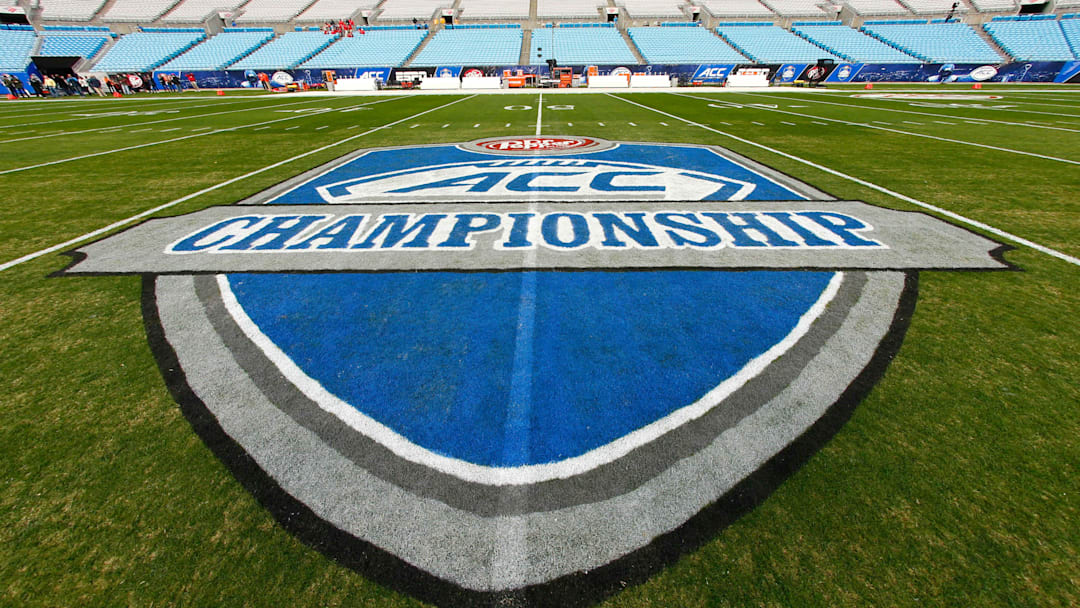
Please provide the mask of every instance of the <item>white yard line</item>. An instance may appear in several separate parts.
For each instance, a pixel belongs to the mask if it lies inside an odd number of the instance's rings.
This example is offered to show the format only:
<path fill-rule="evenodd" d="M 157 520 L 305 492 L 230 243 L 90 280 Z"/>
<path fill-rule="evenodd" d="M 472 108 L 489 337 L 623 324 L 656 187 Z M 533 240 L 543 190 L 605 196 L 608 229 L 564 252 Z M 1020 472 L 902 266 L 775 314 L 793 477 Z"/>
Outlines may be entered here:
<path fill-rule="evenodd" d="M 838 119 L 768 108 L 758 108 L 758 109 L 814 119 L 818 119 L 852 126 L 856 126 L 909 136 L 929 139 L 962 145 L 975 147 L 1031 157 L 1074 165 L 1080 165 L 1080 161 L 1072 160 L 1035 153 L 967 141 L 884 127 L 868 123 L 862 123 Z M 718 101 L 677 93 L 668 93 L 671 95 L 712 102 Z"/>
<path fill-rule="evenodd" d="M 945 209 L 913 198 L 875 184 L 759 143 L 739 137 L 675 115 L 608 93 L 607 95 L 632 105 L 655 112 L 714 133 L 772 153 L 877 191 L 925 209 L 938 213 L 956 221 L 978 228 L 1002 238 L 1031 248 L 1080 267 L 1080 259 L 1041 245 L 986 224 L 966 217 Z"/>
<path fill-rule="evenodd" d="M 90 158 L 126 151 L 175 142 L 203 136 L 272 124 L 284 121 L 293 120 L 324 114 L 334 110 L 328 110 L 301 114 L 273 120 L 207 131 L 214 127 L 201 127 L 193 130 L 194 134 L 171 139 L 115 149 L 28 166 L 0 171 L 0 175 L 18 172 Z M 292 127 L 285 130 L 291 130 L 299 127 Z M 383 101 L 402 98 L 390 98 Z"/>
<path fill-rule="evenodd" d="M 805 101 L 813 104 L 837 106 L 865 110 L 869 110 L 916 115 L 938 118 L 946 118 L 956 120 L 964 120 L 969 118 L 950 114 L 920 111 L 851 104 L 814 99 Z M 1015 126 L 1040 128 L 1070 132 L 1080 132 L 1080 130 L 1044 125 L 1023 123 L 980 118 L 968 120 L 977 120 L 982 122 Z M 750 93 L 742 93 L 746 95 L 761 96 L 765 95 Z"/>
<path fill-rule="evenodd" d="M 151 124 L 157 124 L 185 120 L 245 112 L 266 110 L 275 107 L 286 107 L 296 105 L 315 103 L 319 101 L 325 102 L 325 99 L 307 100 L 267 107 L 246 108 L 234 110 L 173 118 L 135 123 L 128 126 L 141 126 Z M 116 127 L 102 127 L 65 133 L 69 135 L 97 132 L 105 132 Z M 0 140 L 0 144 L 45 138 L 50 135 L 35 136 Z M 390 101 L 390 98 L 358 105 L 357 107 Z M 120 118 L 120 115 L 113 118 Z M 90 120 L 83 118 L 82 120 Z"/>
<path fill-rule="evenodd" d="M 539 95 L 539 100 L 538 104 L 535 134 L 537 136 L 541 136 L 542 124 L 543 95 L 543 91 Z"/>
<path fill-rule="evenodd" d="M 84 121 L 92 119 L 105 118 L 119 118 L 130 112 L 139 112 L 139 109 L 114 109 L 113 112 L 123 112 L 109 116 L 75 116 L 72 118 L 11 125 L 5 125 L 1 128 L 12 128 L 45 124 L 51 124 L 76 121 Z M 186 110 L 214 105 L 232 105 L 245 102 L 233 100 L 216 104 L 205 104 L 201 105 L 175 108 L 153 108 L 153 111 L 158 112 L 164 111 L 175 113 Z M 104 109 L 97 109 L 83 108 L 92 112 L 100 112 Z M 72 114 L 75 112 L 62 112 L 58 114 Z"/>
<path fill-rule="evenodd" d="M 63 250 L 81 242 L 94 238 L 111 231 L 202 195 L 267 171 L 354 140 L 412 119 L 447 107 L 475 97 L 474 94 L 448 103 L 340 140 L 336 142 L 302 153 L 219 183 L 196 192 L 171 201 L 78 237 L 1 264 L 0 272 L 47 254 Z"/>

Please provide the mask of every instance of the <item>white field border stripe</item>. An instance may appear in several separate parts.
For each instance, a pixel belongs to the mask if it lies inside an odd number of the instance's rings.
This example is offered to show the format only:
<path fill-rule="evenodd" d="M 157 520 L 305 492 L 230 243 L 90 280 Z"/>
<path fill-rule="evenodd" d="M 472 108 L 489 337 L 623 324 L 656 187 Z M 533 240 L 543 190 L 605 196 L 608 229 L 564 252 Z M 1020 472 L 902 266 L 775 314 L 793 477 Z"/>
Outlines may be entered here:
<path fill-rule="evenodd" d="M 71 111 L 72 108 L 88 104 L 101 103 L 124 104 L 137 104 L 143 102 L 149 102 L 158 104 L 173 102 L 183 105 L 195 102 L 200 102 L 217 98 L 208 96 L 192 97 L 186 99 L 153 97 L 116 99 L 111 97 L 89 97 L 77 98 L 73 101 L 46 100 L 33 98 L 20 100 L 16 103 L 21 109 L 0 110 L 0 115 L 15 114 L 30 116 L 47 114 L 51 111 L 59 110 L 59 114 Z M 267 95 L 247 96 L 251 99 L 281 99 Z M 27 114 L 28 109 L 31 113 Z"/>
<path fill-rule="evenodd" d="M 106 155 L 185 140 L 200 137 L 265 125 L 291 120 L 303 119 L 328 113 L 335 110 L 321 110 L 278 119 L 218 129 L 213 129 L 209 127 L 202 127 L 212 130 L 165 140 L 158 141 L 115 149 L 28 166 L 0 171 L 0 175 L 14 173 Z"/>
<path fill-rule="evenodd" d="M 1075 165 L 1080 165 L 1080 161 L 1066 159 L 1029 152 L 1005 148 L 973 142 L 948 138 L 884 127 L 872 124 L 844 120 L 763 107 L 756 105 L 748 107 L 765 111 L 828 121 L 853 126 L 868 128 L 893 133 L 963 145 L 1038 158 L 1058 162 Z M 669 93 L 667 94 L 714 103 L 724 103 L 730 106 L 745 106 L 749 105 L 677 93 Z"/>
<path fill-rule="evenodd" d="M 740 142 L 766 151 L 861 185 L 917 206 L 940 214 L 964 224 L 978 228 L 1002 238 L 1028 247 L 1075 265 L 1080 266 L 1080 259 L 1041 245 L 983 223 L 931 204 L 926 203 L 878 185 L 753 141 L 742 138 L 678 116 L 608 93 L 607 95 L 628 103 L 672 118 Z"/>
<path fill-rule="evenodd" d="M 537 122 L 535 132 L 535 136 L 541 136 L 542 122 L 543 96 L 543 91 L 539 95 L 538 107 L 537 116 Z"/>
<path fill-rule="evenodd" d="M 365 136 L 375 132 L 475 97 L 471 95 L 393 122 L 369 130 L 289 158 L 225 181 L 153 208 L 70 240 L 24 256 L 0 265 L 0 272 L 41 256 L 66 249 L 79 243 L 106 233 L 181 203 L 264 172 Z M 407 97 L 395 97 L 391 99 L 404 99 Z"/>
<path fill-rule="evenodd" d="M 976 120 L 991 123 L 1013 126 L 1056 130 L 1076 133 L 1080 133 L 1080 130 L 1045 125 L 1014 122 L 982 118 L 974 118 L 928 112 L 849 104 L 826 101 L 818 99 L 811 99 L 790 97 L 784 99 L 803 101 L 807 103 L 831 105 L 857 109 L 918 115 L 939 118 L 950 118 L 956 120 Z M 767 95 L 750 93 L 740 93 L 745 95 L 775 99 Z"/>
<path fill-rule="evenodd" d="M 441 455 L 421 447 L 336 397 L 304 372 L 264 334 L 247 315 L 231 290 L 227 275 L 216 275 L 224 306 L 244 333 L 257 345 L 287 379 L 320 407 L 360 433 L 374 440 L 405 460 L 422 464 L 441 472 L 469 482 L 498 486 L 514 486 L 572 477 L 613 461 L 666 433 L 706 414 L 792 347 L 805 335 L 835 297 L 844 278 L 844 273 L 836 272 L 817 300 L 802 316 L 788 335 L 710 391 L 699 400 L 612 442 L 575 457 L 553 463 L 512 467 L 489 467 Z"/>
<path fill-rule="evenodd" d="M 76 116 L 66 119 L 4 125 L 0 128 L 8 129 L 46 124 L 54 124 L 63 122 L 82 121 L 110 118 L 121 118 L 125 116 L 129 116 L 131 112 L 139 112 L 145 110 L 133 109 L 114 109 L 110 111 L 118 113 L 104 116 Z M 147 111 L 162 112 L 177 112 L 202 107 L 235 105 L 246 101 L 233 98 L 228 101 L 184 107 L 155 108 Z M 90 112 L 103 112 L 105 108 L 81 108 Z M 57 113 L 61 115 L 71 115 L 80 108 L 74 108 L 68 111 Z"/>
<path fill-rule="evenodd" d="M 985 101 L 1003 103 L 1014 103 L 1018 105 L 1037 105 L 1080 109 L 1074 105 L 1062 105 L 1012 100 L 1010 91 L 985 90 L 979 93 L 970 93 L 972 102 Z M 1063 114 L 1011 108 L 994 108 L 987 107 L 978 109 L 990 111 L 1013 112 L 1080 118 L 1080 115 Z M 935 101 L 931 99 L 925 99 L 890 97 L 870 97 L 866 99 L 872 100 L 901 103 L 919 101 Z M 978 95 L 1001 95 L 1002 99 L 979 99 Z M 831 95 L 820 91 L 803 91 L 804 94 L 821 95 Z M 953 90 L 943 94 L 951 95 L 968 93 L 965 91 L 957 91 Z M 937 94 L 942 94 L 942 91 L 923 91 L 914 93 Z M 961 99 L 940 99 L 937 101 L 966 101 Z M 890 90 L 889 93 L 895 92 L 900 94 L 900 91 L 894 91 Z M 852 94 L 859 95 L 857 92 Z"/>
<path fill-rule="evenodd" d="M 309 99 L 303 101 L 273 106 L 266 106 L 237 109 L 189 116 L 173 117 L 165 119 L 141 122 L 133 122 L 126 124 L 121 127 L 113 126 L 100 127 L 78 131 L 63 132 L 64 136 L 87 133 L 115 128 L 125 128 L 133 126 L 139 126 L 157 124 L 189 119 L 200 118 L 252 111 L 264 111 L 279 107 L 286 107 L 316 102 Z M 84 117 L 54 121 L 47 121 L 39 123 L 30 123 L 23 125 L 13 125 L 12 127 L 37 125 L 42 124 L 52 124 L 71 121 L 83 121 L 112 118 L 124 118 L 124 114 L 114 116 Z M 53 135 L 39 135 L 19 138 L 0 140 L 1 144 L 51 137 Z M 182 110 L 193 109 L 191 108 L 183 108 Z M 193 106 L 197 108 L 206 106 Z"/>

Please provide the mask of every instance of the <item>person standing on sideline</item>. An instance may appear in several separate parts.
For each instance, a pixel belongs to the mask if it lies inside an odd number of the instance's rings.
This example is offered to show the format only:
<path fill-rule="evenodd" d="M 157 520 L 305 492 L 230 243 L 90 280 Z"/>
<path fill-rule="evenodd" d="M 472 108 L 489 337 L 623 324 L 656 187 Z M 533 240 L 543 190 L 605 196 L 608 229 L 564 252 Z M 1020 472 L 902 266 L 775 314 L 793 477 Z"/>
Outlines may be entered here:
<path fill-rule="evenodd" d="M 193 74 L 189 72 L 186 77 L 189 83 L 191 89 L 195 91 L 199 91 L 200 90 L 195 77 Z"/>
<path fill-rule="evenodd" d="M 91 74 L 87 79 L 87 85 L 91 93 L 95 93 L 99 96 L 105 96 L 105 95 L 101 88 L 102 84 L 101 82 L 95 75 Z"/>

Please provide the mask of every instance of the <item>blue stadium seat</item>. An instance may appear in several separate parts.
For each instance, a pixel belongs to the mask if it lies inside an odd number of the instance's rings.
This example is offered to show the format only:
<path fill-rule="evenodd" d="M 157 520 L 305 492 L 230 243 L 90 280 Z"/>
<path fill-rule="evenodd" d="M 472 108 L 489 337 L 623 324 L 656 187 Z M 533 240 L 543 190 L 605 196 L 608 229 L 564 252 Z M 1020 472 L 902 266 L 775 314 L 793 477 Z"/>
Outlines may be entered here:
<path fill-rule="evenodd" d="M 36 42 L 36 33 L 31 30 L 12 30 L 2 29 L 0 33 L 0 71 L 11 72 L 20 72 L 25 70 L 30 61 L 30 54 Z"/>
<path fill-rule="evenodd" d="M 43 41 L 39 53 L 42 56 L 73 57 L 90 58 L 100 51 L 107 41 L 108 37 L 100 36 L 62 35 L 47 35 L 42 37 Z"/>
<path fill-rule="evenodd" d="M 342 38 L 325 50 L 299 66 L 306 69 L 319 69 L 365 67 L 400 67 L 421 43 L 428 33 L 424 30 L 409 29 L 385 29 L 373 28 L 365 30 L 366 34 L 356 34 L 351 38 Z"/>
<path fill-rule="evenodd" d="M 1060 22 L 1056 20 L 1010 21 L 994 21 L 984 24 L 984 28 L 999 45 L 1014 58 L 1021 61 L 1070 61 L 1076 58 L 1066 39 Z"/>
<path fill-rule="evenodd" d="M 716 29 L 720 35 L 731 43 L 736 49 L 760 63 L 789 62 L 812 62 L 826 57 L 843 62 L 842 58 L 780 27 L 772 25 L 722 25 Z"/>
<path fill-rule="evenodd" d="M 209 39 L 162 66 L 166 70 L 220 70 L 236 62 L 273 38 L 273 31 L 269 29 L 258 31 L 234 31 L 227 28 L 224 32 Z"/>
<path fill-rule="evenodd" d="M 231 66 L 230 69 L 275 70 L 294 68 L 321 51 L 337 39 L 338 35 L 328 35 L 321 32 L 294 32 L 285 33 Z"/>
<path fill-rule="evenodd" d="M 921 20 L 909 23 L 886 23 L 868 22 L 862 27 L 863 31 L 924 61 L 936 63 L 946 62 L 965 63 L 999 63 L 1003 58 L 967 24 L 955 22 L 945 23 L 927 23 Z"/>
<path fill-rule="evenodd" d="M 532 33 L 530 57 L 530 64 L 543 64 L 548 59 L 555 59 L 562 65 L 612 64 L 637 64 L 637 60 L 618 31 L 612 27 L 557 27 L 535 29 Z"/>
<path fill-rule="evenodd" d="M 844 25 L 796 24 L 792 26 L 792 31 L 851 62 L 896 63 L 918 63 L 918 59 L 873 37 Z"/>
<path fill-rule="evenodd" d="M 436 33 L 410 65 L 419 66 L 472 65 L 515 65 L 519 62 L 523 38 L 522 30 L 518 27 L 508 28 L 474 28 L 465 26 L 452 29 L 445 29 Z"/>
<path fill-rule="evenodd" d="M 121 72 L 142 72 L 149 71 L 170 60 L 200 41 L 206 38 L 205 32 L 197 29 L 178 29 L 174 31 L 161 30 L 138 32 L 123 36 L 117 42 L 94 67 L 95 71 L 112 73 Z"/>
<path fill-rule="evenodd" d="M 628 30 L 629 35 L 645 60 L 650 63 L 659 64 L 700 63 L 741 63 L 747 60 L 728 44 L 705 28 L 699 27 L 635 27 Z"/>

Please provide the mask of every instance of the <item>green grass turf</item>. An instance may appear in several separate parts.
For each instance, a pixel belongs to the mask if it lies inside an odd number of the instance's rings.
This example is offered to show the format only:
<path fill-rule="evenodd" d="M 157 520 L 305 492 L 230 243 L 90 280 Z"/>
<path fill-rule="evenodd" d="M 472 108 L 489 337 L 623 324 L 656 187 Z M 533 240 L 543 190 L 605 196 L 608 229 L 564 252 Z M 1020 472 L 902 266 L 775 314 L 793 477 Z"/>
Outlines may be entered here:
<path fill-rule="evenodd" d="M 1076 606 L 1080 596 L 1080 268 L 1025 247 L 1006 254 L 1023 272 L 923 272 L 917 310 L 903 346 L 884 377 L 833 440 L 758 508 L 646 583 L 611 597 L 605 606 Z M 0 582 L 0 604 L 18 606 L 212 605 L 245 606 L 417 606 L 420 602 L 374 584 L 293 539 L 239 485 L 194 434 L 165 388 L 143 334 L 137 277 L 45 278 L 68 261 L 51 253 L 0 273 Z M 985 87 L 1004 99 L 970 104 L 1015 106 L 1007 109 L 911 106 L 909 102 L 852 98 L 854 87 L 830 95 L 805 90 L 770 96 L 686 91 L 696 99 L 667 94 L 545 95 L 544 105 L 572 105 L 574 109 L 544 109 L 542 132 L 627 140 L 707 143 L 729 147 L 842 197 L 908 210 L 917 208 L 875 190 L 707 130 L 625 103 L 622 98 L 792 154 L 1078 257 L 1080 170 L 1074 164 L 832 122 L 889 122 L 889 128 L 1074 160 L 1080 159 L 1080 95 L 1075 87 Z M 0 104 L 0 138 L 45 137 L 0 145 L 0 171 L 189 135 L 292 117 L 284 121 L 0 175 L 0 265 L 262 167 L 459 99 L 454 96 L 406 96 L 347 112 L 377 99 L 242 95 L 189 94 L 118 100 L 65 100 Z M 472 98 L 234 183 L 167 209 L 164 216 L 232 202 L 355 148 L 460 141 L 495 135 L 535 133 L 537 93 Z M 966 88 L 901 85 L 877 89 L 974 93 Z M 74 115 L 122 111 L 159 114 L 83 117 Z M 54 134 L 58 130 L 119 129 L 109 133 Z M 302 108 L 328 109 L 312 116 L 277 111 Z M 1059 127 L 1054 129 L 991 123 L 984 119 Z M 894 113 L 889 109 L 932 113 L 941 118 Z"/>

